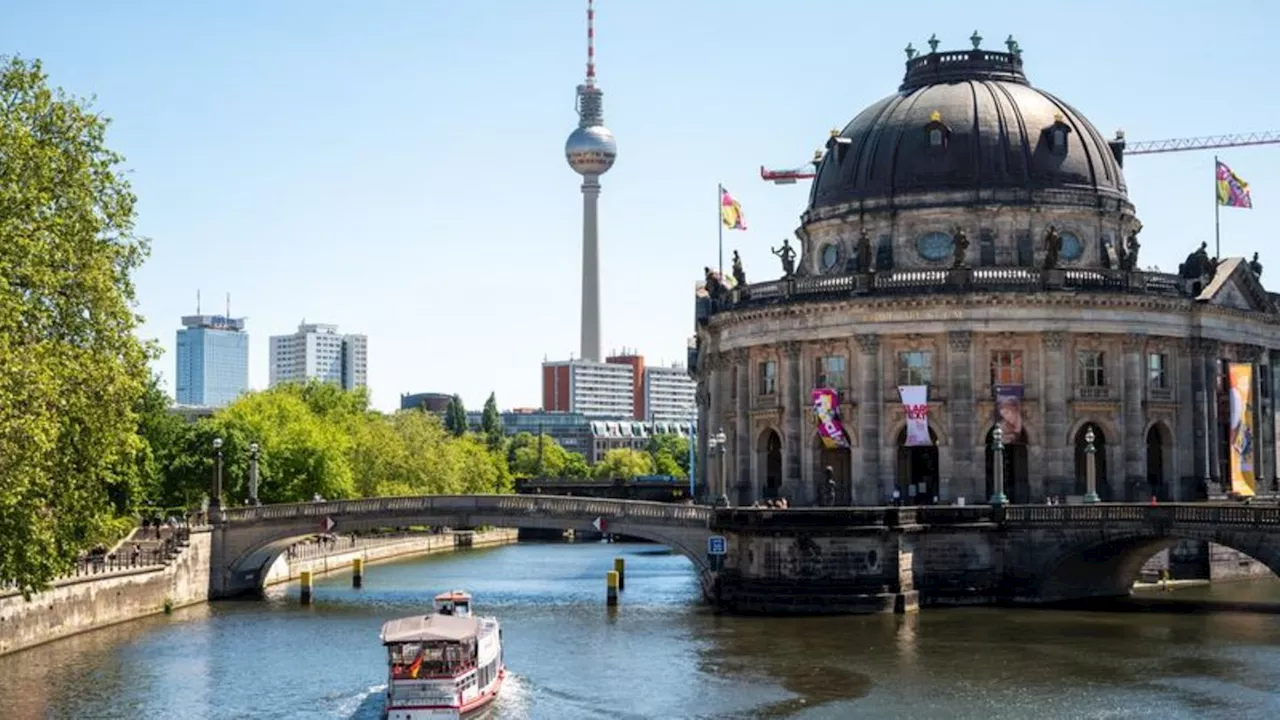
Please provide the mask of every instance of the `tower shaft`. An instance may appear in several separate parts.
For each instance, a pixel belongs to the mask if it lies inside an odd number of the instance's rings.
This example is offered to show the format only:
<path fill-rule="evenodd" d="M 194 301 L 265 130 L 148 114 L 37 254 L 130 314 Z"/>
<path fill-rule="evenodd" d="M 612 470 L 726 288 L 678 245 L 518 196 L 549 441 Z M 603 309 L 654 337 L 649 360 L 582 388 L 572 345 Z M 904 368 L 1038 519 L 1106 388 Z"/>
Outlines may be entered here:
<path fill-rule="evenodd" d="M 602 359 L 599 265 L 598 211 L 598 200 L 601 188 L 598 175 L 585 175 L 581 189 L 583 196 L 583 243 L 580 358 L 598 362 Z"/>

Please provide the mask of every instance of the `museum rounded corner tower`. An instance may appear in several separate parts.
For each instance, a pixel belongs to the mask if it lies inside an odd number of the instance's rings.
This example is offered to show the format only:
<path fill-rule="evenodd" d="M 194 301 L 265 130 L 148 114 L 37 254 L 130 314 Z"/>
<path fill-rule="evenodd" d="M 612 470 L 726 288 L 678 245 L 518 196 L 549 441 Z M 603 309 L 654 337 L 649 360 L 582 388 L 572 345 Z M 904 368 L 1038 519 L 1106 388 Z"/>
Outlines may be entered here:
<path fill-rule="evenodd" d="M 828 140 L 797 235 L 798 255 L 780 280 L 734 284 L 710 272 L 696 299 L 696 344 L 689 368 L 698 380 L 698 478 L 704 499 L 742 505 L 767 497 L 785 497 L 794 505 L 850 504 L 988 502 L 998 457 L 1009 501 L 1027 503 L 1085 495 L 1087 455 L 1093 455 L 1098 496 L 1104 501 L 1192 500 L 1227 492 L 1244 468 L 1260 494 L 1276 485 L 1276 452 L 1272 370 L 1280 358 L 1280 296 L 1264 291 L 1258 259 L 1212 258 L 1202 243 L 1172 275 L 1139 267 L 1141 228 L 1123 178 L 1124 139 L 1105 140 L 1080 111 L 1029 83 L 1015 42 L 1006 53 L 979 49 L 911 55 L 899 90 L 861 112 Z"/>

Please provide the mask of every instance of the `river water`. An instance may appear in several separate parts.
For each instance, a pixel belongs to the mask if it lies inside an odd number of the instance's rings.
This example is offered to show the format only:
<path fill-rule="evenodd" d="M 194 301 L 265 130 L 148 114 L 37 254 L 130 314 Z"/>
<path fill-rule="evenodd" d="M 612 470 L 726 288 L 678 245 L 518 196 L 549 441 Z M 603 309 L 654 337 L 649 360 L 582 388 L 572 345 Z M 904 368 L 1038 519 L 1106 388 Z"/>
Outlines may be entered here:
<path fill-rule="evenodd" d="M 458 587 L 474 592 L 479 611 L 501 618 L 511 679 L 490 716 L 503 719 L 834 718 L 1050 719 L 1055 718 L 1280 718 L 1280 615 L 1220 612 L 1199 614 L 980 609 L 928 610 L 905 616 L 769 619 L 716 616 L 702 606 L 689 561 L 645 544 L 523 544 L 369 566 L 363 590 L 353 590 L 347 573 L 318 579 L 313 606 L 299 606 L 297 585 L 280 586 L 264 601 L 223 602 L 106 629 L 0 658 L 0 718 L 191 718 L 378 718 L 385 675 L 384 655 L 376 637 L 384 620 L 423 611 L 436 591 Z M 627 558 L 626 588 L 616 613 L 604 608 L 604 574 L 618 555 Z M 1238 585 L 1251 598 L 1280 599 L 1280 580 Z"/>

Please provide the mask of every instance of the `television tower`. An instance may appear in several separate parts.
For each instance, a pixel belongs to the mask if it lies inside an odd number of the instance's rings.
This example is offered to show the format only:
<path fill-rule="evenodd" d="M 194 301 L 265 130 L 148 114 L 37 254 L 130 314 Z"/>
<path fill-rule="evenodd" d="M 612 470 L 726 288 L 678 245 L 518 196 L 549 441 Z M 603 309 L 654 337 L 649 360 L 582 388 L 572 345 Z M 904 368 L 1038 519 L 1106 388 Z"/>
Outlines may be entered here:
<path fill-rule="evenodd" d="M 598 201 L 600 190 L 600 176 L 611 168 L 616 158 L 616 145 L 613 134 L 603 125 L 603 92 L 596 86 L 594 58 L 594 15 L 593 0 L 587 0 L 587 62 L 585 82 L 577 86 L 575 107 L 580 123 L 566 141 L 565 150 L 567 161 L 573 170 L 583 176 L 583 228 L 581 334 L 580 358 L 598 362 L 602 360 L 599 266 Z"/>

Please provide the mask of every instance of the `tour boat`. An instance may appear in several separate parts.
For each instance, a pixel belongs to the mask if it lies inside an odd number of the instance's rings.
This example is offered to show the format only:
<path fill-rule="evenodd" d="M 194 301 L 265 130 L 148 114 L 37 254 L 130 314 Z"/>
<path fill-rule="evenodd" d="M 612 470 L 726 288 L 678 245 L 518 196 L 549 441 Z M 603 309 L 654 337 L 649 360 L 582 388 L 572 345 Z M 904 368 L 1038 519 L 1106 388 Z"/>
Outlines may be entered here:
<path fill-rule="evenodd" d="M 471 596 L 464 591 L 455 590 L 436 595 L 434 613 L 391 620 L 381 629 L 381 641 L 388 650 L 389 673 L 383 717 L 387 720 L 412 720 L 473 718 L 482 713 L 496 698 L 505 677 L 500 624 L 496 618 L 473 616 L 471 609 Z"/>

